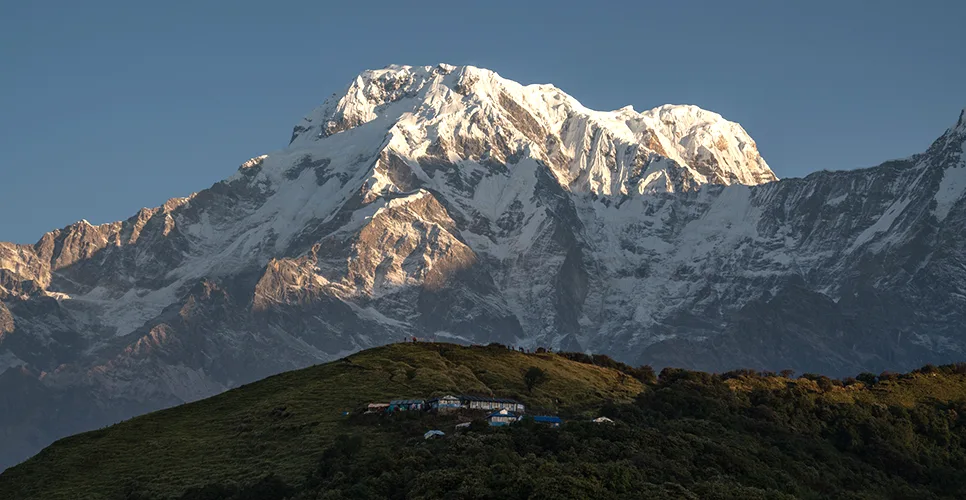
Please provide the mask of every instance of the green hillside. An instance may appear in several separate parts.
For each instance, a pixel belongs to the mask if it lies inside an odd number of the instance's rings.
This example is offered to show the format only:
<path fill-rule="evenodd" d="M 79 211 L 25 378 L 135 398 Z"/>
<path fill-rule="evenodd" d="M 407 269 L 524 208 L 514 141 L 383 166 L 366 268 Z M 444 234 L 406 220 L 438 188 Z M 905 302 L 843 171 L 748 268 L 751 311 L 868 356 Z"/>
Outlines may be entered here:
<path fill-rule="evenodd" d="M 346 424 L 342 412 L 356 410 L 369 401 L 387 401 L 393 398 L 421 398 L 449 393 L 513 397 L 535 407 L 574 413 L 598 407 L 608 400 L 631 400 L 643 388 L 637 380 L 609 369 L 571 361 L 553 354 L 526 354 L 500 347 L 461 347 L 450 343 L 394 344 L 361 352 L 339 361 L 274 376 L 199 402 L 149 414 L 103 429 L 62 439 L 26 462 L 0 475 L 0 498 L 74 499 L 89 498 L 110 498 L 133 485 L 150 493 L 173 494 L 189 487 L 225 480 L 247 482 L 271 472 L 295 481 L 311 468 L 338 432 L 364 432 L 372 436 L 374 429 L 356 429 Z M 522 374 L 533 365 L 548 373 L 546 381 L 528 395 Z"/>
<path fill-rule="evenodd" d="M 448 344 L 396 344 L 362 352 L 343 360 L 276 376 L 200 402 L 150 414 L 104 429 L 61 440 L 32 459 L 0 475 L 0 499 L 246 500 L 495 498 L 508 499 L 654 499 L 793 499 L 966 498 L 966 365 L 928 366 L 909 374 L 862 374 L 859 380 L 738 371 L 718 375 L 666 368 L 657 378 L 646 368 L 633 369 L 604 357 L 569 353 L 524 354 L 501 347 L 464 347 Z M 449 393 L 493 395 L 518 399 L 528 404 L 528 413 L 555 413 L 565 418 L 563 427 L 551 428 L 529 420 L 495 429 L 476 419 L 466 432 L 453 432 L 458 417 L 415 412 L 387 416 L 358 414 L 364 403 L 399 398 L 421 398 Z M 529 392 L 524 375 L 534 366 L 546 374 Z M 428 429 L 444 429 L 446 437 L 426 441 L 421 435 Z M 600 414 L 615 420 L 611 425 L 589 422 Z"/>

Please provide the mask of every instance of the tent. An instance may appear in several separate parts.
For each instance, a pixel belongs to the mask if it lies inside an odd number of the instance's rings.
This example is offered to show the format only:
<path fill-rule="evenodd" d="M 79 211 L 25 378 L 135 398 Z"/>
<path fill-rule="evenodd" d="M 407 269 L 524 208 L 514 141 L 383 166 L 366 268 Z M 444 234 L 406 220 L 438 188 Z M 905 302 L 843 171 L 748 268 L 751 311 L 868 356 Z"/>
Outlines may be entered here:
<path fill-rule="evenodd" d="M 433 438 L 445 436 L 445 432 L 438 430 L 430 430 L 424 434 L 424 439 L 431 439 Z"/>

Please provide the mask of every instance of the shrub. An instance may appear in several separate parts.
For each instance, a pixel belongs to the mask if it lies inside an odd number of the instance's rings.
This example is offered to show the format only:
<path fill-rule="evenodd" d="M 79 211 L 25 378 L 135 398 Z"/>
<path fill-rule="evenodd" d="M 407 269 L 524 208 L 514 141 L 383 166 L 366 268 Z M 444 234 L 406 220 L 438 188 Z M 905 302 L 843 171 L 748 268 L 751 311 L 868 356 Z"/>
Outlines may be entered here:
<path fill-rule="evenodd" d="M 524 374 L 524 381 L 529 392 L 532 393 L 533 388 L 537 385 L 545 381 L 547 377 L 546 373 L 540 368 L 531 366 Z"/>

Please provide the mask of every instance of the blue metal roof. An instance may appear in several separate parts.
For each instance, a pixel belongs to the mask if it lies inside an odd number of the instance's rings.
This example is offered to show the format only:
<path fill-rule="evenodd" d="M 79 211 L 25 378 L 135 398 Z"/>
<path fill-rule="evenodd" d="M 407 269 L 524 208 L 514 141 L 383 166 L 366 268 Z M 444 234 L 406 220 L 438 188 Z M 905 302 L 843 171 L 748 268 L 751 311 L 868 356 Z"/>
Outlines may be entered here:
<path fill-rule="evenodd" d="M 557 416 L 534 416 L 533 419 L 535 422 L 546 423 L 562 423 L 562 419 Z"/>
<path fill-rule="evenodd" d="M 422 404 L 425 402 L 422 400 L 393 400 L 388 404 L 393 405 L 405 405 L 418 404 Z"/>

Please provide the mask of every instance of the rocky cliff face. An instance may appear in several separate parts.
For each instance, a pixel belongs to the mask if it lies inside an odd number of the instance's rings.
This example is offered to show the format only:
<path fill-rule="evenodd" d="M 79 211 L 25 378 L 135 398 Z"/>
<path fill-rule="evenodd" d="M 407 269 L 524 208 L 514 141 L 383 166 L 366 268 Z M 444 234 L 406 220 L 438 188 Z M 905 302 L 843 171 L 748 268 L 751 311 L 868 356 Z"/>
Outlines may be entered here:
<path fill-rule="evenodd" d="M 522 86 L 481 68 L 443 66 L 395 67 L 364 73 L 296 125 L 287 148 L 244 163 L 233 176 L 199 193 L 142 211 L 126 221 L 96 226 L 83 222 L 47 234 L 35 245 L 0 244 L 0 466 L 10 466 L 55 438 L 154 409 L 208 396 L 245 382 L 411 336 L 604 352 L 626 361 L 719 370 L 740 367 L 805 370 L 837 374 L 910 368 L 931 361 L 961 360 L 966 342 L 966 215 L 963 117 L 924 153 L 867 170 L 816 173 L 804 179 L 777 180 L 742 127 L 694 106 L 663 106 L 640 114 L 629 107 L 611 112 L 593 112 L 551 85 Z"/>

